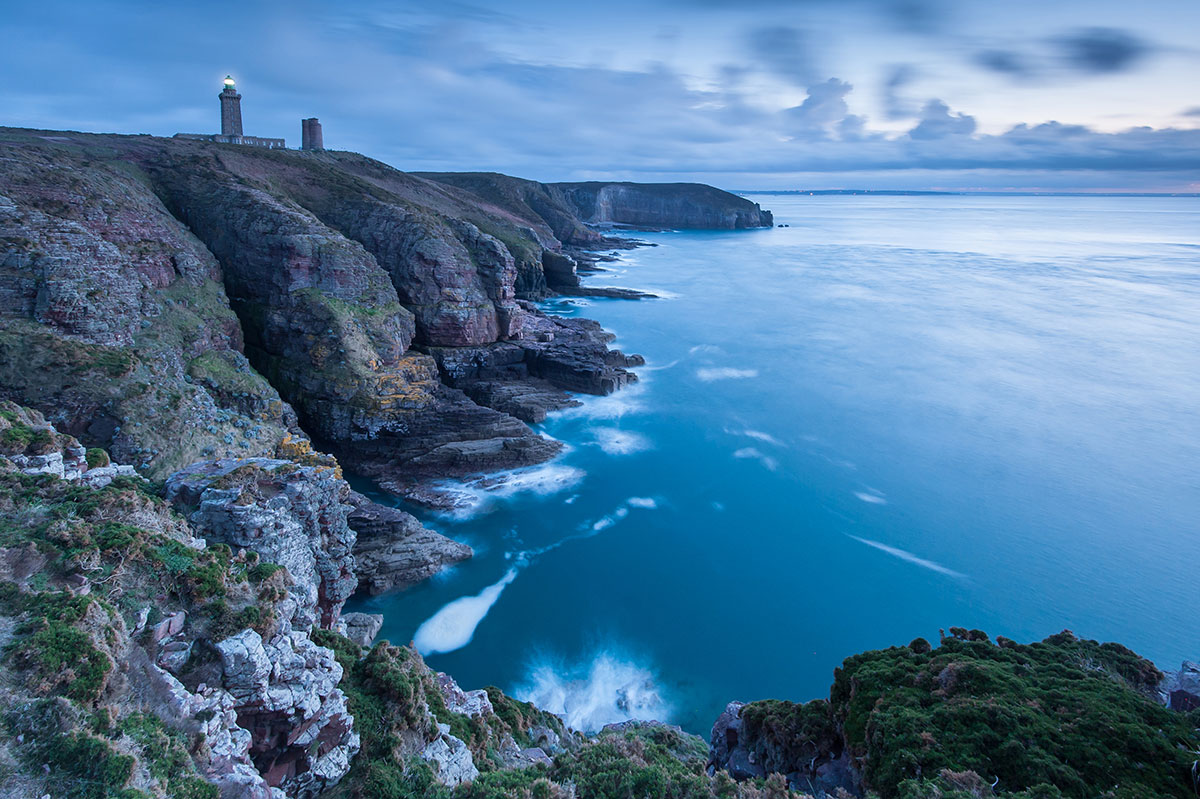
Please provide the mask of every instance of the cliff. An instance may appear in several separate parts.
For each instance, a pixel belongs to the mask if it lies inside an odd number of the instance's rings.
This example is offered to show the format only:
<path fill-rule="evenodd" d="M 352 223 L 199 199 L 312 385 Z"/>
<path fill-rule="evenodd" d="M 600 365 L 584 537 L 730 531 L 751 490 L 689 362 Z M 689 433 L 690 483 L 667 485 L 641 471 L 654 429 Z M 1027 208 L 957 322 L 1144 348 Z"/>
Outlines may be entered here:
<path fill-rule="evenodd" d="M 582 246 L 596 244 L 601 237 L 590 225 L 661 229 L 741 229 L 773 226 L 771 212 L 762 210 L 757 203 L 711 186 L 689 183 L 655 184 L 621 182 L 541 183 L 493 173 L 419 173 L 423 177 L 473 193 L 493 208 L 501 209 L 523 219 L 540 222 L 541 235 L 551 235 L 564 244 Z"/>
<path fill-rule="evenodd" d="M 576 214 L 588 224 L 612 224 L 651 228 L 717 229 L 739 229 L 773 226 L 773 217 L 769 211 L 763 211 L 757 204 L 736 195 L 702 184 L 651 184 L 586 182 L 551 184 L 567 201 Z"/>
<path fill-rule="evenodd" d="M 566 390 L 605 394 L 634 379 L 625 367 L 641 361 L 607 349 L 608 335 L 581 320 L 551 320 L 516 297 L 523 274 L 528 297 L 548 291 L 544 266 L 564 245 L 542 224 L 464 191 L 402 172 L 351 153 L 275 151 L 180 140 L 0 129 L 0 395 L 47 412 L 58 426 L 158 479 L 203 458 L 288 456 L 284 448 L 307 447 L 310 437 L 349 466 L 397 492 L 419 496 L 423 480 L 531 465 L 554 457 L 560 446 L 534 433 L 524 422 L 570 402 Z M 504 368 L 451 376 L 446 365 L 468 361 L 502 363 Z"/>

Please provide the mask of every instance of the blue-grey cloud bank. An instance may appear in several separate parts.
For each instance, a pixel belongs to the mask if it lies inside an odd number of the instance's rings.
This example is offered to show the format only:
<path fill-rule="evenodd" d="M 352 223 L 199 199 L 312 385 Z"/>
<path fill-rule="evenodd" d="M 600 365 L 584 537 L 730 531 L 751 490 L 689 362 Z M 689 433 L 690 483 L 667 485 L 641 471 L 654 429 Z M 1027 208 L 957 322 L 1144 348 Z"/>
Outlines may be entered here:
<path fill-rule="evenodd" d="M 238 79 L 247 134 L 286 138 L 298 146 L 301 117 L 320 117 L 329 147 L 363 152 L 406 170 L 499 170 L 537 179 L 700 180 L 728 188 L 1026 189 L 1200 191 L 1200 128 L 1194 80 L 1199 62 L 1200 5 L 1192 0 L 1150 0 L 1137 6 L 1100 0 L 1069 0 L 1056 4 L 1018 0 L 995 7 L 928 0 L 710 0 L 584 4 L 537 2 L 212 2 L 204 4 L 50 0 L 6 8 L 0 62 L 3 125 L 160 135 L 217 130 L 216 93 L 227 72 Z"/>

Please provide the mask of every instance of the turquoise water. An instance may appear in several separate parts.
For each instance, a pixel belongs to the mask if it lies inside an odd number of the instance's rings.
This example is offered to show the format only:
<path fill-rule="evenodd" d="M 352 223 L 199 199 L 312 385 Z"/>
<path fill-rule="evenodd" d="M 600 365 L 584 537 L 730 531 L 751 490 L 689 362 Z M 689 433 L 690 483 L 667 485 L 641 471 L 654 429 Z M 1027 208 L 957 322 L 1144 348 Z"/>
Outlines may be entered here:
<path fill-rule="evenodd" d="M 630 715 L 666 718 L 703 735 L 728 700 L 824 697 L 841 659 L 865 649 L 900 644 L 957 624 L 1028 641 L 1069 627 L 1081 636 L 1120 641 L 1167 667 L 1200 655 L 1200 200 L 1182 198 L 878 197 L 759 197 L 787 227 L 760 231 L 661 233 L 590 283 L 661 291 L 664 300 L 559 300 L 547 309 L 595 318 L 619 335 L 617 345 L 648 359 L 639 387 L 551 418 L 542 429 L 571 447 L 562 459 L 513 481 L 460 517 L 421 514 L 428 524 L 477 548 L 476 558 L 409 592 L 355 603 L 386 615 L 383 637 L 419 642 L 433 667 L 450 672 L 466 687 L 496 684 L 591 727 Z"/>

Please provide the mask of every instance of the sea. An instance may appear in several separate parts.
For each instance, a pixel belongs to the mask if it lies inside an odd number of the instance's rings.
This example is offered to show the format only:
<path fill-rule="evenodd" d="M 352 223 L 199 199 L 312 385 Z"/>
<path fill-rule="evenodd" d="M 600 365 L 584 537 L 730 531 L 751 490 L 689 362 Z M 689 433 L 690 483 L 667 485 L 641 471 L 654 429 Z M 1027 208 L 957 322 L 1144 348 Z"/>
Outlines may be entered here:
<path fill-rule="evenodd" d="M 783 227 L 742 231 L 637 233 L 649 246 L 627 251 L 586 283 L 652 291 L 657 300 L 559 298 L 543 304 L 548 313 L 595 318 L 616 335 L 615 347 L 646 357 L 637 386 L 554 415 L 537 429 L 567 446 L 552 463 L 506 475 L 495 485 L 457 484 L 465 506 L 450 514 L 410 509 L 428 525 L 475 548 L 476 557 L 407 592 L 353 601 L 350 609 L 384 614 L 383 639 L 415 643 L 433 668 L 451 673 L 466 690 L 494 684 L 590 730 L 628 718 L 659 719 L 704 736 L 727 702 L 772 698 L 802 701 L 827 696 L 836 666 L 862 650 L 907 644 L 959 625 L 1027 642 L 1067 629 L 1081 637 L 1120 642 L 1168 669 L 1200 656 L 1200 198 L 1077 196 L 755 196 Z"/>

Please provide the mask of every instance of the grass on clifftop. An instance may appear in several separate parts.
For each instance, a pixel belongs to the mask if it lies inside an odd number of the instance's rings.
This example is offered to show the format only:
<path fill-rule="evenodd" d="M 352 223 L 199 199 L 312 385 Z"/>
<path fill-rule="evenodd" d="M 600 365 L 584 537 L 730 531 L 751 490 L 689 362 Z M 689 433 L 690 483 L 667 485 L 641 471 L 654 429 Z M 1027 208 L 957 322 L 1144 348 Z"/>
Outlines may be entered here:
<path fill-rule="evenodd" d="M 1025 646 L 1000 637 L 994 644 L 981 632 L 954 628 L 936 649 L 920 638 L 909 645 L 853 655 L 836 672 L 830 703 L 755 702 L 743 709 L 747 745 L 768 768 L 791 771 L 845 743 L 861 766 L 866 785 L 886 799 L 947 799 L 998 795 L 1015 799 L 1186 799 L 1197 795 L 1193 769 L 1200 756 L 1200 713 L 1182 714 L 1164 708 L 1153 695 L 1162 676 L 1152 664 L 1121 645 L 1079 639 L 1067 631 Z"/>

